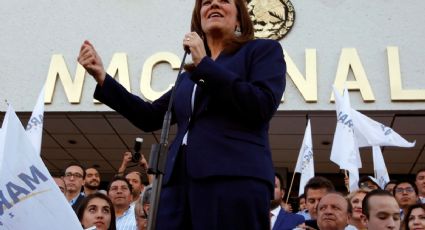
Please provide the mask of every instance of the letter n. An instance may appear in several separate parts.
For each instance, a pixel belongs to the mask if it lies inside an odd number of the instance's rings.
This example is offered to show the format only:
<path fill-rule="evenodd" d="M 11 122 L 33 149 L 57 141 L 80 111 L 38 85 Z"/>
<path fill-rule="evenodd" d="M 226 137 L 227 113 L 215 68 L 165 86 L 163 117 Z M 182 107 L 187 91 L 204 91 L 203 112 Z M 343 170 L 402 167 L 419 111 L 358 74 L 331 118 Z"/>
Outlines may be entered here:
<path fill-rule="evenodd" d="M 45 103 L 52 103 L 53 94 L 55 89 L 56 81 L 58 77 L 61 81 L 65 91 L 65 93 L 70 103 L 80 103 L 82 91 L 83 84 L 86 70 L 79 64 L 77 64 L 77 67 L 74 82 L 72 81 L 71 76 L 66 65 L 63 55 L 58 54 L 52 56 L 47 78 L 45 85 L 45 97 L 44 99 Z"/>

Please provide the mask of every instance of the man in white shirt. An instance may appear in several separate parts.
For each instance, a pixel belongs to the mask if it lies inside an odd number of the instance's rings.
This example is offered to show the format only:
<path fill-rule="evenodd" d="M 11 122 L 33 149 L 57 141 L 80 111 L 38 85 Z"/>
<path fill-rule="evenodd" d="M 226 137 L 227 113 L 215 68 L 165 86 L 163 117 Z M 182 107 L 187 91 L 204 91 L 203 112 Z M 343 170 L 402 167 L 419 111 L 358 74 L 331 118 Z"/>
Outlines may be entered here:
<path fill-rule="evenodd" d="M 317 218 L 317 223 L 320 230 L 344 230 L 348 223 L 349 203 L 342 194 L 335 192 L 330 192 L 321 198 L 318 205 L 317 210 L 318 217 Z"/>
<path fill-rule="evenodd" d="M 64 174 L 64 179 L 66 187 L 65 195 L 68 201 L 72 206 L 74 210 L 77 210 L 79 203 L 83 200 L 84 196 L 81 192 L 81 189 L 83 185 L 85 175 L 85 171 L 82 165 L 81 165 L 77 163 L 71 163 L 66 168 Z"/>
<path fill-rule="evenodd" d="M 285 192 L 284 188 L 282 187 L 283 181 L 281 174 L 275 173 L 275 179 L 274 198 L 271 202 L 271 211 L 270 215 L 271 221 L 271 230 L 288 229 L 292 229 L 298 226 L 304 225 L 304 217 L 300 215 L 287 212 L 281 208 L 281 203 L 284 196 Z"/>
<path fill-rule="evenodd" d="M 132 201 L 132 188 L 130 183 L 123 177 L 115 177 L 110 183 L 107 190 L 109 198 L 110 198 L 114 206 L 116 219 L 116 230 L 137 230 L 134 209 L 134 205 L 131 205 Z"/>

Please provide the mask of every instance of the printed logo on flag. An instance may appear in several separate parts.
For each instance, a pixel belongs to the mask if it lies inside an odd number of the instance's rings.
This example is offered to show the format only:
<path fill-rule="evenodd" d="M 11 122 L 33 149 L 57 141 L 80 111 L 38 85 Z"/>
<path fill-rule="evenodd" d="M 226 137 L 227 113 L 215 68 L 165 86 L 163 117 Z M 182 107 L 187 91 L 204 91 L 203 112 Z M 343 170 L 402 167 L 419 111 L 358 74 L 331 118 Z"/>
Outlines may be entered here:
<path fill-rule="evenodd" d="M 38 130 L 36 129 L 42 128 L 43 124 L 44 117 L 43 114 L 39 114 L 38 117 L 33 117 L 29 120 L 27 125 L 26 130 L 27 131 Z"/>
<path fill-rule="evenodd" d="M 310 147 L 306 145 L 306 146 L 303 147 L 303 160 L 301 166 L 301 171 L 303 171 L 308 167 L 310 163 L 313 158 L 313 153 L 311 147 Z"/>
<path fill-rule="evenodd" d="M 25 202 L 25 200 L 29 199 L 34 196 L 49 191 L 49 188 L 48 190 L 33 192 L 37 190 L 37 186 L 44 182 L 48 180 L 47 176 L 42 173 L 38 168 L 33 165 L 29 168 L 30 174 L 22 173 L 18 174 L 15 181 L 9 181 L 5 184 L 0 186 L 5 189 L 0 190 L 0 226 L 4 225 L 2 222 L 4 218 L 14 218 L 13 207 L 14 206 L 21 202 Z"/>

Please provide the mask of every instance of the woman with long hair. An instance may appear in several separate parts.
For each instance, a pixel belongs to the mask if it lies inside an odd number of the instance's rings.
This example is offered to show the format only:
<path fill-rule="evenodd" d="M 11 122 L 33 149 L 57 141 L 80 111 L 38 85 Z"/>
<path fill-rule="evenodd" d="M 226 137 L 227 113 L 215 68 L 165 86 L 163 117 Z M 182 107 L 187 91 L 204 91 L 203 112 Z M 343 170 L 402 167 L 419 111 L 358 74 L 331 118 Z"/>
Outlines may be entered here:
<path fill-rule="evenodd" d="M 95 226 L 97 230 L 116 230 L 116 226 L 115 213 L 113 205 L 109 197 L 101 193 L 94 193 L 84 198 L 80 204 L 77 211 L 77 215 L 83 227 L 83 228 L 87 228 Z"/>
<path fill-rule="evenodd" d="M 404 219 L 404 229 L 407 230 L 425 230 L 425 204 L 420 203 L 410 206 L 409 208 Z"/>
<path fill-rule="evenodd" d="M 172 124 L 177 124 L 177 131 L 175 139 L 169 146 L 158 211 L 157 229 L 270 229 L 270 202 L 274 187 L 274 173 L 268 137 L 269 123 L 280 104 L 285 86 L 286 65 L 284 60 L 282 47 L 277 41 L 265 39 L 254 39 L 254 29 L 244 0 L 196 0 L 191 22 L 191 32 L 186 33 L 182 39 L 182 46 L 190 53 L 193 63 L 186 66 L 186 71 L 179 76 L 180 81 L 174 92 L 176 100 L 172 104 Z M 80 49 L 79 62 L 97 81 L 95 98 L 119 112 L 139 128 L 146 132 L 156 131 L 162 127 L 164 115 L 167 110 L 172 90 L 151 103 L 147 102 L 129 92 L 105 72 L 101 59 L 90 42 L 85 41 Z"/>

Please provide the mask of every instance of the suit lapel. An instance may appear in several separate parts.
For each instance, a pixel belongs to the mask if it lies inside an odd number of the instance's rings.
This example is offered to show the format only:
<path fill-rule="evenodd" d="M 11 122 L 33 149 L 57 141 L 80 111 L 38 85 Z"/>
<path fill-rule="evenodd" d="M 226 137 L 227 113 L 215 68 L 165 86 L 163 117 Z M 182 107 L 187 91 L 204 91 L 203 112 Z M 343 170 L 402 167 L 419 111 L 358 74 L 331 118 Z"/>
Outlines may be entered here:
<path fill-rule="evenodd" d="M 195 118 L 200 115 L 200 113 L 206 109 L 209 100 L 209 96 L 206 94 L 205 89 L 198 85 L 196 89 L 195 96 L 194 110 L 193 113 L 192 118 Z"/>
<path fill-rule="evenodd" d="M 191 103 L 191 99 L 193 90 L 194 83 L 190 80 L 188 76 L 179 76 L 184 78 L 182 80 L 178 87 L 174 100 L 174 107 L 176 115 L 176 116 L 180 117 L 180 115 L 182 119 L 190 117 L 192 113 Z"/>
<path fill-rule="evenodd" d="M 284 217 L 283 219 L 284 212 L 282 208 L 281 208 L 279 212 L 277 218 L 276 216 L 276 221 L 273 227 L 273 230 L 281 229 L 280 228 L 280 226 L 283 225 Z"/>

